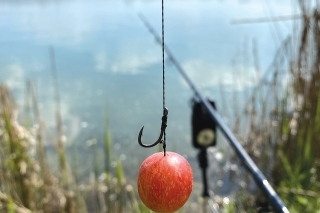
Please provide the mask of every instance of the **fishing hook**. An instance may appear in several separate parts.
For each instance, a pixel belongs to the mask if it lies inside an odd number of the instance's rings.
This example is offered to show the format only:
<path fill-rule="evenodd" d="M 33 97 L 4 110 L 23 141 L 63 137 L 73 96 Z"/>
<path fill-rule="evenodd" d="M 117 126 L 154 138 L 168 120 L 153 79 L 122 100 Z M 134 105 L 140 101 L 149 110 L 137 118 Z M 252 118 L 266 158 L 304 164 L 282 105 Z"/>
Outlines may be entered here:
<path fill-rule="evenodd" d="M 162 139 L 165 133 L 165 130 L 167 126 L 167 122 L 168 110 L 167 108 L 164 108 L 162 119 L 161 127 L 161 131 L 159 137 L 156 142 L 152 143 L 154 144 L 148 144 L 150 145 L 144 144 L 142 143 L 141 138 L 143 133 L 144 125 L 141 129 L 138 136 L 138 141 L 139 145 L 143 147 L 148 148 L 152 147 L 160 143 L 163 143 L 164 141 Z"/>

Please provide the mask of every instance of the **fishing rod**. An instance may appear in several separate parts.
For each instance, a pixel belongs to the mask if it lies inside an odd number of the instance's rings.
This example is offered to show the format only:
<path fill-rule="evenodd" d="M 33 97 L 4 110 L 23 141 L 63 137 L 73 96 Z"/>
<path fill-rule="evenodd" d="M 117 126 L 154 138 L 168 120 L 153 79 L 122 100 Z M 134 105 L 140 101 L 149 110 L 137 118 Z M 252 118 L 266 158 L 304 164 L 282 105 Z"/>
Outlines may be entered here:
<path fill-rule="evenodd" d="M 144 14 L 139 13 L 138 15 L 141 20 L 158 43 L 164 46 L 164 49 L 169 59 L 174 65 L 186 81 L 208 112 L 210 116 L 217 124 L 224 135 L 228 140 L 231 146 L 234 150 L 238 157 L 245 166 L 249 172 L 252 176 L 258 186 L 263 192 L 274 208 L 276 212 L 281 213 L 289 213 L 289 211 L 281 199 L 274 190 L 269 182 L 250 157 L 236 138 L 230 129 L 225 123 L 219 113 L 214 109 L 210 103 L 204 96 L 189 77 L 184 70 L 180 64 L 176 59 L 166 44 L 162 43 L 162 39 L 156 32 L 148 21 L 143 15 Z"/>

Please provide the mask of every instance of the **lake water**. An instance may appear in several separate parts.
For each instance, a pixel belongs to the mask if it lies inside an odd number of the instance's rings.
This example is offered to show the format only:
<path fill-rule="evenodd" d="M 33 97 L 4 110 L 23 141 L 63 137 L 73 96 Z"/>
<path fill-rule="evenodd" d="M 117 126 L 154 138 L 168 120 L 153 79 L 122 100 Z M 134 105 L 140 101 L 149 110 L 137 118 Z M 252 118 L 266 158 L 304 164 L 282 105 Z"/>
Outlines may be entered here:
<path fill-rule="evenodd" d="M 156 139 L 160 130 L 162 111 L 162 66 L 161 49 L 136 14 L 142 13 L 160 35 L 161 31 L 161 1 L 132 0 L 122 1 L 107 0 L 103 1 L 59 1 L 35 1 L 24 3 L 6 1 L 0 2 L 0 80 L 8 85 L 14 93 L 20 106 L 23 107 L 26 80 L 30 80 L 37 85 L 42 117 L 49 129 L 53 129 L 55 124 L 53 82 L 50 71 L 50 63 L 49 48 L 54 49 L 61 101 L 61 111 L 68 145 L 74 142 L 79 146 L 86 147 L 86 141 L 94 136 L 101 145 L 104 131 L 106 106 L 108 108 L 110 128 L 114 146 L 113 158 L 121 156 L 128 174 L 134 177 L 142 160 L 157 149 L 144 149 L 138 146 L 137 138 L 140 127 L 145 126 L 143 139 L 146 143 Z M 271 1 L 267 4 L 257 0 L 238 1 L 232 0 L 219 1 L 213 0 L 169 1 L 165 2 L 165 41 L 188 74 L 205 94 L 216 100 L 218 109 L 224 115 L 234 107 L 233 94 L 243 95 L 255 84 L 271 62 L 275 51 L 281 42 L 291 31 L 291 22 L 261 23 L 234 25 L 233 20 L 248 18 L 268 17 L 274 15 L 290 15 L 294 12 L 289 1 Z M 197 152 L 192 148 L 190 138 L 190 123 L 191 115 L 190 100 L 193 94 L 173 65 L 166 62 L 166 105 L 169 109 L 167 136 L 168 149 L 188 156 L 195 171 L 199 170 L 195 158 Z M 253 60 L 253 46 L 257 49 L 260 71 L 255 72 Z M 227 146 L 225 142 L 219 141 L 220 148 Z M 200 174 L 196 173 L 196 180 L 200 180 Z M 227 104 L 223 106 L 221 100 Z"/>

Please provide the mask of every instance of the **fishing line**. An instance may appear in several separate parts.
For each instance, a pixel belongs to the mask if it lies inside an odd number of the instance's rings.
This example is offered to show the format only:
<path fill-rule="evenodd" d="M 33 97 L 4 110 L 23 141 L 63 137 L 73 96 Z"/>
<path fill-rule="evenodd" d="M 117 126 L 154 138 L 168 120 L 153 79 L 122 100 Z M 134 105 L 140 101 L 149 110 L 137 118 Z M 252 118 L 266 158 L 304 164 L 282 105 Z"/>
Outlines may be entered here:
<path fill-rule="evenodd" d="M 165 114 L 165 83 L 165 60 L 164 56 L 165 52 L 164 45 L 164 0 L 162 0 L 162 62 L 163 78 L 163 114 Z M 166 142 L 166 133 L 164 130 L 164 137 L 163 144 L 164 154 L 165 156 Z"/>
<path fill-rule="evenodd" d="M 163 103 L 163 113 L 161 126 L 161 130 L 160 135 L 157 141 L 152 144 L 149 145 L 143 144 L 141 140 L 144 127 L 142 127 L 139 133 L 138 138 L 138 142 L 140 145 L 141 146 L 145 148 L 149 148 L 161 143 L 163 144 L 164 156 L 166 155 L 166 132 L 165 132 L 167 125 L 168 110 L 165 106 L 165 60 L 164 56 L 165 52 L 164 35 L 164 0 L 162 0 L 162 5 L 161 9 L 162 17 L 162 39 L 161 43 L 162 47 L 162 83 Z"/>

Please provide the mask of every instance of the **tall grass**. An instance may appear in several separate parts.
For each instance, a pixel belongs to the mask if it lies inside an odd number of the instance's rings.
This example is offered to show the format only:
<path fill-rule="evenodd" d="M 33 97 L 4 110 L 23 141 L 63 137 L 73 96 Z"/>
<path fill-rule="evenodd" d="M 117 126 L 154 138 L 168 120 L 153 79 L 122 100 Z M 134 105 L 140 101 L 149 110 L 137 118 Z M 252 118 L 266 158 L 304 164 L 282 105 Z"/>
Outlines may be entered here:
<path fill-rule="evenodd" d="M 318 1 L 312 6 L 311 1 L 298 0 L 297 4 L 302 14 L 302 18 L 295 26 L 297 35 L 289 37 L 283 42 L 276 55 L 270 70 L 271 76 L 262 80 L 254 91 L 246 105 L 244 111 L 247 119 L 242 119 L 240 124 L 248 128 L 243 128 L 245 133 L 239 133 L 238 137 L 242 140 L 249 154 L 272 182 L 274 187 L 291 212 L 319 212 L 320 206 L 320 110 L 320 5 Z"/>
<path fill-rule="evenodd" d="M 145 213 L 150 212 L 137 198 L 132 185 L 127 182 L 120 159 L 118 160 L 115 169 L 111 169 L 110 165 L 112 149 L 107 117 L 105 132 L 104 171 L 100 174 L 100 165 L 96 157 L 98 147 L 94 145 L 91 146 L 92 154 L 92 175 L 88 182 L 83 182 L 79 185 L 80 180 L 74 174 L 71 170 L 66 155 L 67 153 L 64 145 L 62 127 L 59 121 L 61 117 L 59 108 L 56 112 L 57 121 L 57 134 L 51 134 L 52 143 L 55 145 L 56 154 L 58 157 L 59 173 L 53 172 L 47 159 L 46 148 L 44 145 L 44 124 L 41 118 L 38 106 L 37 93 L 33 85 L 29 81 L 27 84 L 27 91 L 26 106 L 29 110 L 24 111 L 32 114 L 24 117 L 28 119 L 26 127 L 21 126 L 18 120 L 18 108 L 13 98 L 8 89 L 5 85 L 0 84 L 0 195 L 1 213 L 13 212 L 22 213 L 40 212 L 53 213 L 78 213 L 97 212 L 102 213 L 113 212 L 111 213 L 124 212 Z M 77 156 L 77 150 L 75 146 L 74 151 L 74 156 Z"/>
<path fill-rule="evenodd" d="M 282 136 L 282 140 L 277 145 L 279 163 L 276 163 L 273 172 L 275 183 L 280 187 L 279 191 L 284 198 L 289 204 L 293 212 L 317 212 L 320 208 L 320 182 L 319 178 L 320 172 L 320 110 L 320 15 L 320 5 L 318 1 L 317 7 L 313 9 L 309 8 L 307 2 L 299 1 L 300 8 L 304 15 L 302 22 L 302 30 L 300 36 L 300 43 L 297 58 L 291 66 L 292 80 L 290 98 L 294 105 L 291 115 L 285 114 L 285 111 L 279 109 L 279 113 L 282 113 L 281 126 L 277 133 Z M 284 106 L 288 108 L 288 100 L 282 99 L 281 101 Z"/>

